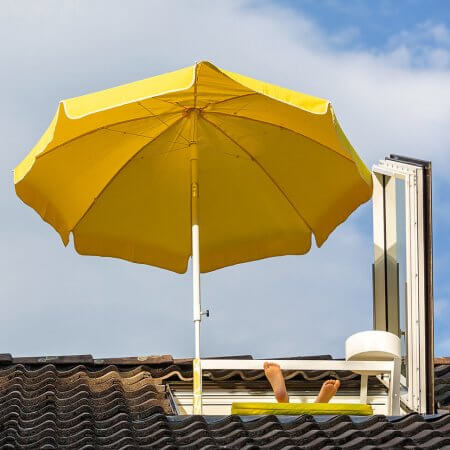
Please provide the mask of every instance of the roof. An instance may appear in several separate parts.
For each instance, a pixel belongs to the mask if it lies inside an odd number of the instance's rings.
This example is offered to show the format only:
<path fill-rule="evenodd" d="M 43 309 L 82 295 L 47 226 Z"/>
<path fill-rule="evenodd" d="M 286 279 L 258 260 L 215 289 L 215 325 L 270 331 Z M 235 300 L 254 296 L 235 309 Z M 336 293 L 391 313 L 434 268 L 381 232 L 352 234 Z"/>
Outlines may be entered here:
<path fill-rule="evenodd" d="M 371 448 L 375 447 L 400 448 L 442 448 L 450 445 L 450 415 L 424 416 L 413 414 L 399 418 L 388 418 L 384 416 L 358 417 L 339 416 L 255 417 L 221 416 L 174 416 L 167 381 L 190 381 L 192 377 L 192 359 L 174 359 L 169 355 L 132 358 L 94 359 L 89 355 L 57 357 L 14 358 L 9 355 L 0 355 L 0 448 L 137 448 L 261 448 Z M 233 381 L 262 383 L 264 379 L 263 371 L 216 371 L 204 374 L 214 382 Z M 438 364 L 436 368 L 436 390 L 441 405 L 449 405 L 450 382 L 450 364 Z M 288 374 L 290 383 L 314 384 L 331 375 L 323 371 L 297 371 Z M 341 372 L 334 374 L 343 381 L 342 385 L 354 385 L 359 377 L 351 373 Z"/>
<path fill-rule="evenodd" d="M 434 373 L 435 373 L 434 379 L 435 385 L 435 402 L 438 409 L 445 409 L 450 411 L 450 358 L 436 358 L 435 361 Z"/>
<path fill-rule="evenodd" d="M 117 358 L 107 358 L 95 359 L 90 355 L 56 356 L 26 357 L 13 357 L 9 354 L 0 354 L 0 370 L 16 366 L 21 366 L 31 371 L 45 367 L 46 365 L 53 366 L 59 371 L 74 370 L 78 368 L 95 374 L 107 368 L 116 372 L 121 376 L 125 376 L 128 370 L 132 369 L 145 371 L 152 379 L 162 383 L 167 381 L 174 382 L 178 381 L 187 382 L 192 382 L 192 358 L 174 358 L 170 355 Z M 350 371 L 297 370 L 283 371 L 287 384 L 314 389 L 321 386 L 323 380 L 332 377 L 342 381 L 341 389 L 352 388 L 359 388 L 360 376 Z M 270 387 L 262 370 L 217 370 L 211 371 L 203 370 L 204 383 L 210 381 L 214 383 L 227 382 L 260 383 L 268 387 Z M 271 359 L 310 359 L 329 360 L 333 358 L 329 355 L 317 355 L 313 356 L 303 356 L 276 358 Z M 252 355 L 240 355 L 238 356 L 220 357 L 224 359 L 253 359 Z M 376 382 L 376 378 L 371 377 L 368 384 L 382 386 L 382 384 Z"/>

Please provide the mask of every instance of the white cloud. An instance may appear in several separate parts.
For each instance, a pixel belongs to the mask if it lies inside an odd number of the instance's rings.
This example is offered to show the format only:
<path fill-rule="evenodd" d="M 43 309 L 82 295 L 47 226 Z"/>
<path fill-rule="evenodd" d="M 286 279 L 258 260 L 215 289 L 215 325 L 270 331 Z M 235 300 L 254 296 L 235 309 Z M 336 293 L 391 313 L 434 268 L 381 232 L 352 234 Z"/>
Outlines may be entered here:
<path fill-rule="evenodd" d="M 439 23 L 434 23 L 430 21 L 426 21 L 418 24 L 413 30 L 403 30 L 390 38 L 388 45 L 394 52 L 401 51 L 408 55 L 403 61 L 409 64 L 421 67 L 431 67 L 437 69 L 450 69 L 450 30 L 445 24 Z"/>
<path fill-rule="evenodd" d="M 332 37 L 310 20 L 268 3 L 259 4 L 243 1 L 218 2 L 137 1 L 126 3 L 112 0 L 91 2 L 6 2 L 0 20 L 0 58 L 5 63 L 0 75 L 1 96 L 0 115 L 9 119 L 0 123 L 4 145 L 1 157 L 0 202 L 7 212 L 0 225 L 1 271 L 7 282 L 0 284 L 0 296 L 8 306 L 0 321 L 0 350 L 17 354 L 84 353 L 107 355 L 154 353 L 191 354 L 192 345 L 190 278 L 123 262 L 82 257 L 62 247 L 55 233 L 14 197 L 9 170 L 27 153 L 47 126 L 59 100 L 186 66 L 205 58 L 222 67 L 332 100 L 344 129 L 368 165 L 392 152 L 434 160 L 437 173 L 444 175 L 449 162 L 450 84 L 449 66 L 436 64 L 443 56 L 431 56 L 418 68 L 411 56 L 421 44 L 404 35 L 383 52 L 336 50 Z M 323 248 L 305 256 L 276 259 L 230 268 L 204 277 L 204 305 L 212 307 L 212 318 L 204 322 L 205 351 L 210 354 L 231 353 L 274 354 L 329 353 L 342 354 L 345 336 L 371 326 L 371 230 L 360 225 L 370 221 L 370 205 L 338 229 Z M 424 30 L 445 50 L 446 29 L 432 28 Z M 358 38 L 344 33 L 342 39 Z"/>

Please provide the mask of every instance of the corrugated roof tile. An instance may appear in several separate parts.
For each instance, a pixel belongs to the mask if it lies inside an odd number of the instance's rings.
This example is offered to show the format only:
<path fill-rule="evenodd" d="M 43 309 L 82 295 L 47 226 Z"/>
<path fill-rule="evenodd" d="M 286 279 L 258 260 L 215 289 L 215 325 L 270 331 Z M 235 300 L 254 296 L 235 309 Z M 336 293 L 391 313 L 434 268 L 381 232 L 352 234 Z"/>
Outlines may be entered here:
<path fill-rule="evenodd" d="M 45 358 L 13 358 L 9 355 L 0 361 L 0 448 L 90 448 L 215 449 L 219 448 L 276 449 L 289 449 L 306 448 L 317 449 L 424 448 L 450 448 L 450 415 L 424 416 L 413 414 L 401 417 L 374 416 L 354 418 L 346 416 L 250 417 L 229 416 L 225 417 L 170 416 L 171 410 L 164 383 L 176 380 L 192 380 L 192 360 L 174 360 L 169 354 L 161 357 L 104 359 L 102 364 L 89 355 Z M 231 382 L 264 383 L 263 371 L 206 371 L 206 379 L 213 383 Z M 450 365 L 436 365 L 436 399 L 441 406 L 449 405 Z M 330 372 L 293 371 L 287 374 L 290 383 L 299 383 L 303 386 L 317 387 Z M 359 384 L 359 377 L 351 373 L 340 372 L 335 375 L 353 389 Z"/>

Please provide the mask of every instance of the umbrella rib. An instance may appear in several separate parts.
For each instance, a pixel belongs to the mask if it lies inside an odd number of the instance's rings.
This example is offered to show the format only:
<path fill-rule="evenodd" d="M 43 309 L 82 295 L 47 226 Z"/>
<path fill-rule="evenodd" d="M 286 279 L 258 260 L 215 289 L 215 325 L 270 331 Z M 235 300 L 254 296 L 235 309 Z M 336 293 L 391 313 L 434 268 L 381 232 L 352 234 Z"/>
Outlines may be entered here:
<path fill-rule="evenodd" d="M 156 118 L 167 127 L 169 125 L 157 115 L 155 115 L 151 109 L 145 106 L 140 102 L 137 102 L 142 108 L 151 114 L 153 115 L 151 116 Z M 189 145 L 189 141 L 183 136 L 180 136 L 186 141 Z"/>
<path fill-rule="evenodd" d="M 230 136 L 221 128 L 213 122 L 209 120 L 203 116 L 203 119 L 216 128 L 220 132 L 229 140 L 238 147 L 246 154 L 250 157 L 250 158 L 263 172 L 269 179 L 272 183 L 278 190 L 286 200 L 298 216 L 309 229 L 313 234 L 314 231 L 310 224 L 306 220 L 291 201 L 287 195 L 281 187 L 265 168 L 249 151 Z"/>
<path fill-rule="evenodd" d="M 206 112 L 208 112 L 207 110 L 210 106 L 221 105 L 224 103 L 234 100 L 249 96 L 258 95 L 262 95 L 257 92 L 248 93 L 231 97 L 215 102 L 208 103 L 207 106 L 200 108 Z M 189 109 L 189 107 L 184 106 L 177 102 L 171 102 L 167 100 L 163 99 L 159 97 L 151 97 L 164 103 L 181 108 L 180 112 L 184 110 L 185 111 Z M 144 109 L 151 113 L 153 112 L 141 103 L 139 100 L 138 104 Z M 194 86 L 194 96 L 196 96 L 195 90 Z"/>
<path fill-rule="evenodd" d="M 110 127 L 119 125 L 135 121 L 142 120 L 150 118 L 158 118 L 152 115 L 136 118 L 124 120 L 116 122 L 96 128 L 85 133 L 76 136 L 54 147 L 49 150 L 36 155 L 36 159 L 43 157 L 57 150 L 61 147 L 74 141 L 78 139 L 92 134 L 98 131 L 102 130 L 115 131 L 120 131 L 118 130 L 114 130 L 110 129 Z M 178 111 L 176 112 L 172 112 L 159 114 L 158 116 L 173 115 L 179 114 L 182 112 Z M 142 135 L 140 136 L 147 137 Z"/>
<path fill-rule="evenodd" d="M 208 103 L 206 107 L 204 108 L 204 112 L 210 112 L 206 110 L 208 109 L 207 108 L 211 106 L 222 105 L 227 102 L 234 100 L 239 99 L 250 96 L 257 95 L 261 95 L 260 93 L 256 92 L 250 92 L 252 93 L 248 93 L 231 97 L 226 99 L 215 102 Z"/>
<path fill-rule="evenodd" d="M 181 108 L 181 110 L 185 109 L 186 108 L 177 102 L 173 102 L 160 98 L 162 97 L 154 96 L 155 97 L 150 97 L 142 99 L 138 102 L 144 109 L 148 109 L 140 103 L 143 101 L 155 99 L 163 103 Z"/>
<path fill-rule="evenodd" d="M 301 133 L 281 125 L 275 124 L 262 120 L 244 116 L 239 116 L 232 114 L 216 111 L 213 112 L 207 111 L 204 112 L 210 114 L 215 114 L 234 118 L 238 117 L 242 119 L 252 121 L 274 127 L 283 129 L 287 131 L 301 136 L 308 140 L 313 142 L 330 151 L 340 156 L 345 159 L 349 162 L 355 164 L 355 161 L 350 157 L 344 155 L 318 141 L 312 138 Z"/>
<path fill-rule="evenodd" d="M 105 185 L 99 192 L 83 214 L 82 215 L 71 228 L 72 233 L 78 225 L 84 218 L 89 212 L 95 204 L 97 200 L 102 194 L 110 185 L 117 177 L 128 165 L 144 148 L 153 143 L 183 119 L 183 117 L 179 118 L 151 140 L 146 143 L 129 158 L 117 171 L 109 180 Z"/>
<path fill-rule="evenodd" d="M 105 130 L 117 133 L 122 134 L 133 136 L 149 138 L 149 139 L 153 139 L 153 136 L 143 135 L 145 134 L 133 133 L 125 131 L 117 130 L 108 127 L 104 127 Z"/>

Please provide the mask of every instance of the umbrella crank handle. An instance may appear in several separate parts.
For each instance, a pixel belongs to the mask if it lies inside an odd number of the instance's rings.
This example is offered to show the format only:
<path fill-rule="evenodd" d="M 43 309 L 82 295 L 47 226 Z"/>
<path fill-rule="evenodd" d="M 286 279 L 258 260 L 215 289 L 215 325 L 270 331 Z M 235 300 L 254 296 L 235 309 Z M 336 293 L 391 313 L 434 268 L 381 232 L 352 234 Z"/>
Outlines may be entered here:
<path fill-rule="evenodd" d="M 206 316 L 208 318 L 210 317 L 210 313 L 209 309 L 204 310 L 206 311 L 201 311 L 200 314 L 202 316 Z"/>

